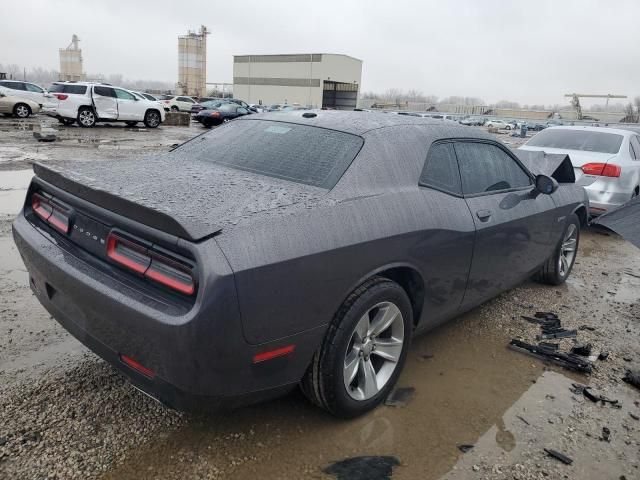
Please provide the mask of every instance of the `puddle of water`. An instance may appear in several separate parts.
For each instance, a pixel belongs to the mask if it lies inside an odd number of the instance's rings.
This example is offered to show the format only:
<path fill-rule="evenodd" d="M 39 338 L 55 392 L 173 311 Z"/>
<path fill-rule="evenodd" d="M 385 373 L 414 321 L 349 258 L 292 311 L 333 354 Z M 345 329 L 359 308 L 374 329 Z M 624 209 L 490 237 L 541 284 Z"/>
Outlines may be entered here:
<path fill-rule="evenodd" d="M 14 215 L 18 213 L 23 206 L 27 189 L 33 175 L 33 170 L 20 170 L 16 171 L 0 171 L 0 214 L 9 215 Z"/>
<path fill-rule="evenodd" d="M 280 400 L 224 414 L 192 418 L 186 427 L 140 451 L 105 477 L 115 479 L 139 478 L 140 473 L 152 477 L 161 473 L 167 477 L 187 477 L 201 473 L 214 466 L 224 470 L 225 475 L 238 479 L 271 478 L 318 478 L 322 469 L 333 462 L 356 456 L 381 455 L 398 457 L 403 465 L 394 469 L 393 478 L 410 478 L 435 479 L 446 473 L 461 455 L 456 445 L 475 443 L 478 437 L 495 425 L 500 425 L 498 442 L 506 452 L 513 449 L 517 440 L 500 422 L 504 412 L 530 387 L 543 370 L 541 363 L 506 349 L 507 337 L 494 336 L 479 324 L 478 313 L 471 312 L 457 320 L 415 340 L 398 387 L 415 387 L 415 396 L 405 408 L 380 407 L 364 417 L 348 421 L 335 419 L 308 404 L 298 392 Z"/>

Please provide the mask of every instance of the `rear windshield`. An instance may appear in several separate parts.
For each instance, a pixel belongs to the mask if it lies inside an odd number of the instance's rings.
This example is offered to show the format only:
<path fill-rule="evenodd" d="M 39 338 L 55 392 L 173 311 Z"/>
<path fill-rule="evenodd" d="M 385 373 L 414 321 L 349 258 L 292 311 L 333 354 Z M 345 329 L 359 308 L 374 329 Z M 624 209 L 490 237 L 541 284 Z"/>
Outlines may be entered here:
<path fill-rule="evenodd" d="M 568 150 L 575 150 L 601 153 L 614 154 L 619 152 L 623 138 L 622 135 L 610 133 L 579 130 L 559 129 L 544 130 L 533 137 L 526 145 L 531 146 L 553 148 Z"/>
<path fill-rule="evenodd" d="M 315 127 L 289 123 L 259 120 L 235 120 L 222 127 L 217 128 L 177 149 L 176 154 L 192 156 L 199 160 L 211 162 L 227 167 L 327 189 L 333 188 L 354 159 L 363 144 L 362 138 L 351 134 Z"/>
<path fill-rule="evenodd" d="M 49 90 L 49 92 L 56 93 L 79 94 L 85 94 L 87 87 L 84 85 L 55 84 L 54 84 L 53 84 Z"/>

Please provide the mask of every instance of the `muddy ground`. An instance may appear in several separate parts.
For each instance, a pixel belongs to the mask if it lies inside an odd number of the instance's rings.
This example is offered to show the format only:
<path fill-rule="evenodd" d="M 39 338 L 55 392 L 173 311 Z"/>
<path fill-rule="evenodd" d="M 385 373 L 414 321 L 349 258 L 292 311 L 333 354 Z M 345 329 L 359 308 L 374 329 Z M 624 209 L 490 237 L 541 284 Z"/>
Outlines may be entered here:
<path fill-rule="evenodd" d="M 35 160 L 62 165 L 80 161 L 113 161 L 133 155 L 152 154 L 201 132 L 199 127 L 163 127 L 154 131 L 102 126 L 88 131 L 37 118 L 24 123 L 0 118 L 0 479 L 55 479 L 312 478 L 334 478 L 323 471 L 334 462 L 358 456 L 389 456 L 391 464 L 358 477 L 349 469 L 342 478 L 385 478 L 380 472 L 392 469 L 393 478 L 450 479 L 640 479 L 640 391 L 621 381 L 627 368 L 640 368 L 640 251 L 609 231 L 589 229 L 583 232 L 579 256 L 568 284 L 553 288 L 528 282 L 414 341 L 399 387 L 412 387 L 416 391 L 404 407 L 384 406 L 357 420 L 337 420 L 313 407 L 297 392 L 279 400 L 225 414 L 194 415 L 171 412 L 132 388 L 120 375 L 66 333 L 41 307 L 29 290 L 27 274 L 10 237 L 10 220 L 17 212 L 28 180 L 30 163 Z M 596 370 L 590 376 L 570 372 L 506 348 L 511 337 L 533 341 L 539 329 L 519 317 L 538 310 L 555 311 L 567 328 L 579 328 L 578 341 L 592 343 L 596 352 L 610 352 L 606 361 L 596 361 Z M 619 400 L 619 405 L 594 403 L 573 390 L 572 383 L 586 384 L 607 397 Z M 41 125 L 60 129 L 56 143 L 38 144 L 31 133 Z M 543 448 L 552 448 L 574 459 L 570 466 L 548 456 Z M 475 446 L 463 454 L 458 445 Z M 574 340 L 562 340 L 563 348 L 569 348 Z"/>

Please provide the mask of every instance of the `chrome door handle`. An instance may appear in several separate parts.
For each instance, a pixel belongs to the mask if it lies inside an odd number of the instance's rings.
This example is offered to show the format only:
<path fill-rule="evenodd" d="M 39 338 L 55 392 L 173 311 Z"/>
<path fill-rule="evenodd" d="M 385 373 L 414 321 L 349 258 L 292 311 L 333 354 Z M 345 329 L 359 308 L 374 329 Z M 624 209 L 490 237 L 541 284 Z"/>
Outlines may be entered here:
<path fill-rule="evenodd" d="M 484 221 L 492 216 L 492 212 L 491 211 L 486 209 L 482 209 L 477 211 L 476 214 L 479 219 Z"/>

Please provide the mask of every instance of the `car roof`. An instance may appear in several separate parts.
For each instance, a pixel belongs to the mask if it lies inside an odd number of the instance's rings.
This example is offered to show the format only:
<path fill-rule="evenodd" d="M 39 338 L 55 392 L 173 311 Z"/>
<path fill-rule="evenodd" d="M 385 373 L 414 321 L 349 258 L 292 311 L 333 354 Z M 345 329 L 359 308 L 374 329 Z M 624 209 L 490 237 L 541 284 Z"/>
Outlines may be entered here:
<path fill-rule="evenodd" d="M 577 131 L 600 132 L 609 133 L 622 135 L 626 137 L 631 136 L 633 132 L 623 127 L 617 128 L 612 127 L 580 126 L 556 126 L 545 129 L 548 130 L 572 130 Z"/>
<path fill-rule="evenodd" d="M 346 111 L 330 110 L 294 110 L 292 111 L 262 113 L 258 116 L 242 117 L 236 121 L 268 120 L 320 127 L 357 135 L 361 135 L 371 130 L 406 125 L 413 125 L 443 127 L 443 121 L 422 117 L 415 117 L 407 115 L 387 115 L 377 112 Z M 452 123 L 445 126 L 449 129 L 458 129 L 470 136 L 475 137 L 477 132 L 473 132 L 467 127 Z M 311 113 L 316 115 L 310 118 Z"/>

